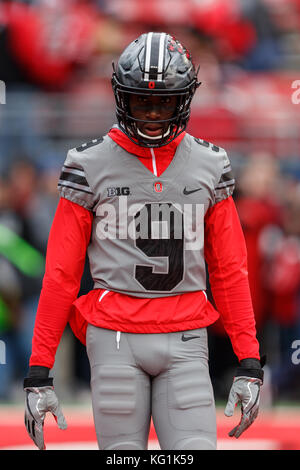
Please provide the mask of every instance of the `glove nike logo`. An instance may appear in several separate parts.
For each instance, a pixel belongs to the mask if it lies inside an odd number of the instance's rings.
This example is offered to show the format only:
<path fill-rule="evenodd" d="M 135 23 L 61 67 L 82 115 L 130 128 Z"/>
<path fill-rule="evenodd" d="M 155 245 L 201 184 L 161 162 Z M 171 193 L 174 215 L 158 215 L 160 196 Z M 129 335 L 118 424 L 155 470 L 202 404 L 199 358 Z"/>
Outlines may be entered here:
<path fill-rule="evenodd" d="M 188 195 L 203 189 L 204 188 L 200 188 L 192 190 L 187 190 L 186 186 L 183 191 L 183 194 Z"/>
<path fill-rule="evenodd" d="M 181 340 L 185 342 L 191 340 L 191 339 L 200 338 L 200 336 L 185 336 L 183 333 L 181 339 Z"/>

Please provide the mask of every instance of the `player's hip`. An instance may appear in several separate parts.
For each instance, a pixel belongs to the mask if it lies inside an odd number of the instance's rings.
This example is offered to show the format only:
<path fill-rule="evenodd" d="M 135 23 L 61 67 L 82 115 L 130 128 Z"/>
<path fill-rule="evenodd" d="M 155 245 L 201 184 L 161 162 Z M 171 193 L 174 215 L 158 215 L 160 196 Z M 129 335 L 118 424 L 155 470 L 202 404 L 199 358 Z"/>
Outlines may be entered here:
<path fill-rule="evenodd" d="M 91 368 L 102 365 L 106 368 L 107 366 L 121 371 L 123 366 L 131 368 L 135 372 L 140 369 L 153 376 L 169 371 L 183 364 L 191 364 L 192 369 L 201 364 L 201 368 L 207 367 L 208 355 L 208 347 L 207 332 L 206 328 L 197 328 L 166 333 L 132 333 L 117 331 L 111 329 L 99 327 L 89 324 L 87 328 L 86 339 L 87 350 Z"/>

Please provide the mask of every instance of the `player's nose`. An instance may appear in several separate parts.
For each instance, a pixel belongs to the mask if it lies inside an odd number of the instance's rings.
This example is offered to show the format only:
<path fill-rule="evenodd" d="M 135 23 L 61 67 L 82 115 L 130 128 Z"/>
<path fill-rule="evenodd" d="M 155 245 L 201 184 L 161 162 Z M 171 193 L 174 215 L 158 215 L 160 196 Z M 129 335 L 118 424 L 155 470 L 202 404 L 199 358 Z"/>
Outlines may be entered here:
<path fill-rule="evenodd" d="M 161 107 L 156 105 L 154 105 L 152 106 L 147 111 L 147 118 L 151 120 L 156 120 L 160 118 L 161 112 Z"/>

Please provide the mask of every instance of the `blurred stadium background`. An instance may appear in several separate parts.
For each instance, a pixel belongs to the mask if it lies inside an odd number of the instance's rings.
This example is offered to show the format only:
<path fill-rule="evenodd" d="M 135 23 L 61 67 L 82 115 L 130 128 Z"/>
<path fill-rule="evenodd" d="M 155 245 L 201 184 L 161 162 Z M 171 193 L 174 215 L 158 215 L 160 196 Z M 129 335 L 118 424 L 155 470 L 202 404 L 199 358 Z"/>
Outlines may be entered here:
<path fill-rule="evenodd" d="M 239 441 L 233 442 L 226 435 L 238 419 L 224 419 L 223 411 L 236 363 L 230 343 L 219 322 L 209 329 L 211 372 L 218 412 L 219 449 L 300 449 L 300 129 L 300 0 L 0 0 L 0 320 L 0 449 L 33 448 L 23 425 L 23 378 L 27 373 L 34 319 L 42 281 L 48 234 L 58 200 L 56 186 L 60 170 L 68 149 L 106 133 L 115 121 L 113 96 L 110 84 L 112 63 L 127 44 L 142 32 L 155 30 L 166 31 L 178 37 L 191 51 L 195 64 L 200 66 L 199 78 L 202 82 L 192 105 L 192 115 L 188 129 L 191 133 L 225 148 L 230 156 L 237 179 L 235 198 L 245 234 L 249 256 L 249 276 L 262 355 L 267 354 L 266 378 L 262 394 L 261 412 L 256 422 Z M 50 448 L 96 448 L 90 405 L 88 361 L 83 346 L 66 330 L 59 348 L 54 369 L 57 393 L 61 399 L 69 425 L 68 431 L 58 431 L 51 417 L 47 421 L 46 438 Z M 80 295 L 92 287 L 87 262 Z M 150 447 L 157 448 L 155 433 L 152 427 Z"/>

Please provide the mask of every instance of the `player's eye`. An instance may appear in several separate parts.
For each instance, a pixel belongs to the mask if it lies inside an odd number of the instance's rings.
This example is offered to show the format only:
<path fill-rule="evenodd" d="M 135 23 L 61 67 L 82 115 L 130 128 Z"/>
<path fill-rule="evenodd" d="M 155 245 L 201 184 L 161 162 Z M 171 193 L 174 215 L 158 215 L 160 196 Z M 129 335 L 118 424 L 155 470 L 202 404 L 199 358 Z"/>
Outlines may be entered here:
<path fill-rule="evenodd" d="M 139 96 L 138 98 L 138 102 L 142 104 L 146 104 L 148 103 L 148 99 L 147 97 Z"/>

